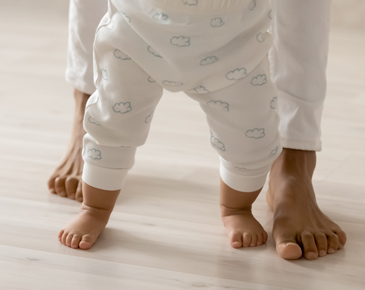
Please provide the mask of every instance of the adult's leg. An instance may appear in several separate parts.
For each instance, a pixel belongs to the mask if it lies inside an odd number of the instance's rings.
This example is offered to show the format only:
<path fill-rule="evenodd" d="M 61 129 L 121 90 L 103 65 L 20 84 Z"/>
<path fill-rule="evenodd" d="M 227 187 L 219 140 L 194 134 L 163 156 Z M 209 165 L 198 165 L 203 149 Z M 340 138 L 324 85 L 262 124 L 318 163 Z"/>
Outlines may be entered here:
<path fill-rule="evenodd" d="M 73 128 L 68 149 L 64 158 L 48 180 L 48 186 L 51 192 L 60 196 L 82 201 L 82 196 L 81 177 L 83 165 L 83 161 L 81 156 L 82 146 L 82 139 L 85 133 L 82 122 L 85 109 L 85 105 L 91 94 L 96 90 L 93 81 L 93 43 L 96 29 L 102 17 L 107 11 L 107 0 L 70 0 L 69 19 L 69 32 L 66 79 L 75 88 L 74 93 L 75 104 Z"/>
<path fill-rule="evenodd" d="M 272 31 L 274 38 L 274 45 L 270 52 L 270 58 L 272 65 L 272 76 L 278 90 L 278 111 L 281 119 L 279 128 L 282 138 L 283 151 L 273 164 L 270 173 L 269 189 L 267 193 L 267 201 L 274 213 L 273 237 L 275 241 L 278 254 L 285 259 L 297 259 L 303 255 L 308 259 L 315 259 L 328 253 L 333 253 L 342 248 L 346 241 L 346 236 L 339 226 L 323 213 L 318 207 L 311 179 L 315 168 L 316 160 L 316 151 L 321 151 L 321 132 L 320 127 L 321 117 L 326 91 L 326 70 L 328 50 L 329 26 L 330 0 L 319 1 L 315 0 L 302 1 L 298 0 L 287 1 L 283 0 L 271 0 L 273 10 L 271 14 L 273 21 Z"/>

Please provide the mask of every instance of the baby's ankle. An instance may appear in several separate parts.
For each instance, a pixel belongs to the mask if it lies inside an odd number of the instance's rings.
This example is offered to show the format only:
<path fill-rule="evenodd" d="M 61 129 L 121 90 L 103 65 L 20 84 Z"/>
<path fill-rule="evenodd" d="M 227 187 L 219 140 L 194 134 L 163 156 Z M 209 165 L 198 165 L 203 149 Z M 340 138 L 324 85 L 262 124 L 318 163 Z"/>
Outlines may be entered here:
<path fill-rule="evenodd" d="M 251 205 L 244 207 L 229 207 L 222 204 L 220 204 L 220 209 L 221 215 L 222 217 L 227 216 L 233 215 L 236 214 L 244 214 L 248 213 L 252 214 L 252 205 Z"/>
<path fill-rule="evenodd" d="M 261 190 L 262 189 L 252 192 L 241 192 L 231 188 L 227 185 L 221 179 L 220 202 L 221 210 L 224 212 L 251 212 L 253 202 L 255 201 Z"/>
<path fill-rule="evenodd" d="M 113 210 L 113 208 L 101 208 L 93 206 L 88 205 L 83 202 L 81 205 L 80 210 L 80 214 L 89 214 L 95 216 L 96 216 L 101 219 L 106 219 L 108 220 Z"/>

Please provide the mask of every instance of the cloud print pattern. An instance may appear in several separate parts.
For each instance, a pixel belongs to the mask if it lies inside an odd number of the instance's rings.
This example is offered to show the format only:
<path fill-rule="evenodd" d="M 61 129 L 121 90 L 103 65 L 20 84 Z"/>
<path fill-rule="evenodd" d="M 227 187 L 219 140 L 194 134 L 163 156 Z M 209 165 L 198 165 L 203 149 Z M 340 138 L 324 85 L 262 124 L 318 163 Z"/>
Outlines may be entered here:
<path fill-rule="evenodd" d="M 223 151 L 226 151 L 224 144 L 221 142 L 216 138 L 212 136 L 211 139 L 211 141 L 212 145 L 219 149 Z"/>
<path fill-rule="evenodd" d="M 226 23 L 224 23 L 222 18 L 218 17 L 214 18 L 213 18 L 210 23 L 212 27 L 220 27 L 224 25 Z"/>
<path fill-rule="evenodd" d="M 153 19 L 159 22 L 165 23 L 165 21 L 166 23 L 168 19 L 168 15 L 161 13 L 156 13 L 155 15 L 154 13 Z"/>
<path fill-rule="evenodd" d="M 251 80 L 251 84 L 255 86 L 261 86 L 267 83 L 267 79 L 265 74 L 261 74 L 256 77 L 255 77 Z"/>
<path fill-rule="evenodd" d="M 247 73 L 245 68 L 239 68 L 241 69 L 236 69 L 227 73 L 226 76 L 227 79 L 230 80 L 238 80 L 242 78 L 246 77 Z"/>
<path fill-rule="evenodd" d="M 217 101 L 209 101 L 207 104 L 212 107 L 222 110 L 227 111 L 229 111 L 229 104 L 227 102 Z"/>
<path fill-rule="evenodd" d="M 96 33 L 94 47 L 95 72 L 99 72 L 94 82 L 98 90 L 89 98 L 86 108 L 84 126 L 86 131 L 83 154 L 84 164 L 83 181 L 91 186 L 107 190 L 121 189 L 133 164 L 137 147 L 142 146 L 146 141 L 156 108 L 164 89 L 173 92 L 183 92 L 199 104 L 206 116 L 210 132 L 207 136 L 207 140 L 220 157 L 220 176 L 227 185 L 238 191 L 251 192 L 262 187 L 272 163 L 281 151 L 276 104 L 276 92 L 270 77 L 270 67 L 267 57 L 272 41 L 270 35 L 265 33 L 270 25 L 269 13 L 270 7 L 265 1 L 219 0 L 210 1 L 186 0 L 147 1 L 142 0 L 118 1 L 110 1 L 110 7 Z"/>
<path fill-rule="evenodd" d="M 207 65 L 212 64 L 218 61 L 218 58 L 215 56 L 211 56 L 206 58 L 202 60 L 201 59 L 200 65 L 204 66 Z"/>
<path fill-rule="evenodd" d="M 245 135 L 250 138 L 258 139 L 261 138 L 265 137 L 265 129 L 263 128 L 259 128 L 261 129 L 254 128 L 256 129 L 246 131 Z"/>
<path fill-rule="evenodd" d="M 127 55 L 123 53 L 118 49 L 115 49 L 114 54 L 115 57 L 120 59 L 123 60 L 130 60 L 131 58 Z"/>
<path fill-rule="evenodd" d="M 117 103 L 113 106 L 113 110 L 114 112 L 124 114 L 130 112 L 132 110 L 131 103 L 129 102 L 119 102 L 121 103 Z"/>
<path fill-rule="evenodd" d="M 184 4 L 189 6 L 193 6 L 197 5 L 199 0 L 182 0 Z"/>
<path fill-rule="evenodd" d="M 94 149 L 89 149 L 87 152 L 87 156 L 92 159 L 99 160 L 101 159 L 101 151 L 99 150 L 97 150 L 93 148 Z"/>
<path fill-rule="evenodd" d="M 176 36 L 172 38 L 171 39 L 170 41 L 172 45 L 180 47 L 190 46 L 190 37 L 178 36 L 178 37 Z"/>

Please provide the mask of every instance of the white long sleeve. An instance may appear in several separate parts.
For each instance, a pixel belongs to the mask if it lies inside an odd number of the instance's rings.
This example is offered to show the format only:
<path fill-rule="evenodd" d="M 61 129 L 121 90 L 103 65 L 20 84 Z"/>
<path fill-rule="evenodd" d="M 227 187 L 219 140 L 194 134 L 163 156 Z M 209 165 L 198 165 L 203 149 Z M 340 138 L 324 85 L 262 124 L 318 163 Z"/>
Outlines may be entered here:
<path fill-rule="evenodd" d="M 330 0 L 271 0 L 273 21 L 272 28 L 274 42 L 270 55 L 272 78 L 278 89 L 278 110 L 281 120 L 279 129 L 281 134 L 283 147 L 295 149 L 321 151 L 321 131 L 320 126 L 324 100 L 326 93 L 326 73 L 329 38 Z"/>
<path fill-rule="evenodd" d="M 78 90 L 85 93 L 91 94 L 96 90 L 93 82 L 93 45 L 96 29 L 101 19 L 107 11 L 108 5 L 108 0 L 70 0 L 69 17 L 69 25 L 68 48 L 67 57 L 66 80 L 72 84 Z"/>

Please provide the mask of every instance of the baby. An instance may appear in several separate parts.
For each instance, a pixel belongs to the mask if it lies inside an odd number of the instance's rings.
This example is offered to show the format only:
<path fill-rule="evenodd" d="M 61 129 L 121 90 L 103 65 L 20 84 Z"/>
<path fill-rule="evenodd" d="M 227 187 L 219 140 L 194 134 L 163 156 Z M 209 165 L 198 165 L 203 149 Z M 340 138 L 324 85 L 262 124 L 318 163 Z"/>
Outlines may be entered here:
<path fill-rule="evenodd" d="M 79 215 L 59 233 L 59 240 L 63 244 L 73 248 L 90 249 L 107 224 L 117 198 L 126 178 L 128 170 L 132 168 L 137 147 L 145 143 L 155 108 L 160 100 L 164 88 L 172 92 L 182 91 L 198 102 L 206 115 L 210 131 L 210 143 L 220 156 L 220 204 L 222 220 L 228 234 L 231 246 L 235 248 L 260 246 L 266 242 L 268 235 L 251 213 L 252 205 L 263 187 L 272 163 L 282 151 L 278 129 L 279 119 L 276 109 L 276 89 L 271 81 L 268 53 L 272 43 L 271 35 L 267 31 L 271 21 L 271 10 L 267 0 L 109 0 L 109 8 L 98 27 L 94 44 L 94 81 L 97 89 L 87 102 L 84 120 L 84 127 L 87 133 L 84 137 L 83 203 Z"/>

